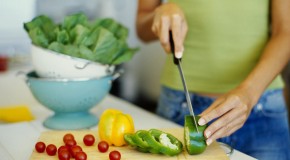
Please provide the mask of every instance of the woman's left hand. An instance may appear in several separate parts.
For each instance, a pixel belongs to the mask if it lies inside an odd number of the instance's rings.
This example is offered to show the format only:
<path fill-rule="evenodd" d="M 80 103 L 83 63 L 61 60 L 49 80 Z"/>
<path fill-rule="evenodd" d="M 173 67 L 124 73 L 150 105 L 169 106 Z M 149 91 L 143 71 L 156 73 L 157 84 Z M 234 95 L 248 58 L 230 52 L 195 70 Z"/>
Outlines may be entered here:
<path fill-rule="evenodd" d="M 202 117 L 198 120 L 199 125 L 203 125 L 215 119 L 217 120 L 210 124 L 204 132 L 204 134 L 207 139 L 206 144 L 207 142 L 207 146 L 217 139 L 228 136 L 243 126 L 249 115 L 251 111 L 253 105 L 251 97 L 245 90 L 237 88 L 238 89 L 233 90 L 227 94 L 224 95 L 216 99 L 216 101 L 200 115 Z"/>

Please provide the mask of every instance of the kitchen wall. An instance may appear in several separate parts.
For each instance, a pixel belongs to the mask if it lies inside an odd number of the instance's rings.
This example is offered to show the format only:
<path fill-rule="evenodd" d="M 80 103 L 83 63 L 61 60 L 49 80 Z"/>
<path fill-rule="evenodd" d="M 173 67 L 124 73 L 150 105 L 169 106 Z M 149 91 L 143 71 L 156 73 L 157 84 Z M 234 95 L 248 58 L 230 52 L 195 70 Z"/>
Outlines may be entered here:
<path fill-rule="evenodd" d="M 135 19 L 137 4 L 137 0 L 55 0 L 27 0 L 23 1 L 15 0 L 1 0 L 0 10 L 1 9 L 0 15 L 1 19 L 0 32 L 0 46 L 2 46 L 2 51 L 11 55 L 12 51 L 7 51 L 7 48 L 18 48 L 12 46 L 23 46 L 19 50 L 29 54 L 29 40 L 23 29 L 23 22 L 30 21 L 35 15 L 44 14 L 48 15 L 58 22 L 62 20 L 64 16 L 70 14 L 81 11 L 87 15 L 92 19 L 104 17 L 111 17 L 128 27 L 130 32 L 128 41 L 130 46 L 141 48 L 131 61 L 120 67 L 125 68 L 125 73 L 115 82 L 112 91 L 112 93 L 117 95 L 138 105 L 151 111 L 153 111 L 155 107 L 157 98 L 159 94 L 159 78 L 161 67 L 164 62 L 165 55 L 158 42 L 144 44 L 138 40 L 135 31 Z"/>
<path fill-rule="evenodd" d="M 29 51 L 29 45 L 30 41 L 25 32 L 23 29 L 23 22 L 25 21 L 29 21 L 35 14 L 35 0 L 27 0 L 23 1 L 15 0 L 0 0 L 0 54 L 5 55 L 10 55 L 10 56 L 27 54 Z"/>

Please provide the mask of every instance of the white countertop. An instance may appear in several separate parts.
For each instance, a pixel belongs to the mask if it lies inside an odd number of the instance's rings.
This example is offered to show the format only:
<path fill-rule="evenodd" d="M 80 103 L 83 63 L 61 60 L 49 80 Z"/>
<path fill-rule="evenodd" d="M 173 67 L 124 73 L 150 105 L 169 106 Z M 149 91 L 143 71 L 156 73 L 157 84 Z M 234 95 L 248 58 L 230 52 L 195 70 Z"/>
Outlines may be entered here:
<path fill-rule="evenodd" d="M 45 128 L 42 123 L 47 117 L 53 114 L 52 112 L 44 107 L 38 102 L 34 98 L 26 84 L 24 75 L 17 76 L 18 71 L 22 71 L 27 72 L 33 69 L 29 66 L 22 67 L 9 68 L 11 69 L 7 72 L 0 72 L 0 107 L 19 105 L 25 105 L 29 107 L 31 112 L 35 116 L 35 120 L 30 122 L 10 123 L 11 124 L 0 123 L 0 154 L 1 160 L 28 160 L 34 148 L 35 143 L 42 132 L 49 129 Z M 107 95 L 103 101 L 90 111 L 98 117 L 106 108 L 114 108 L 119 109 L 126 113 L 130 114 L 133 118 L 136 129 L 147 128 L 169 128 L 178 127 L 178 125 L 143 109 L 128 102 L 111 95 Z M 236 150 L 235 149 L 230 158 L 232 160 L 253 160 L 255 159 Z M 95 129 L 96 127 L 91 128 Z"/>

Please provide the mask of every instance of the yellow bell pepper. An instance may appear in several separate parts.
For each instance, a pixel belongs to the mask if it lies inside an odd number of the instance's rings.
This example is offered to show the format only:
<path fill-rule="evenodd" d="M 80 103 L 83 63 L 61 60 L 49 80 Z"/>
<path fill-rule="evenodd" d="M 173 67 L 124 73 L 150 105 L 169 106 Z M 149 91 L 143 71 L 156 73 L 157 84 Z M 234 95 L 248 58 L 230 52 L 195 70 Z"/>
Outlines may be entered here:
<path fill-rule="evenodd" d="M 134 123 L 132 118 L 129 114 L 125 114 L 120 111 L 121 110 L 111 109 L 107 109 L 102 113 L 98 126 L 98 131 L 100 139 L 106 141 L 110 145 L 118 146 L 122 146 L 126 144 L 124 140 L 124 134 L 127 133 L 133 133 L 135 132 L 134 127 Z"/>
<path fill-rule="evenodd" d="M 18 106 L 14 106 L 0 107 L 0 122 L 2 121 L 4 122 L 11 123 L 23 121 L 29 121 L 34 119 L 34 118 L 28 107 L 29 106 L 21 105 L 16 105 Z"/>

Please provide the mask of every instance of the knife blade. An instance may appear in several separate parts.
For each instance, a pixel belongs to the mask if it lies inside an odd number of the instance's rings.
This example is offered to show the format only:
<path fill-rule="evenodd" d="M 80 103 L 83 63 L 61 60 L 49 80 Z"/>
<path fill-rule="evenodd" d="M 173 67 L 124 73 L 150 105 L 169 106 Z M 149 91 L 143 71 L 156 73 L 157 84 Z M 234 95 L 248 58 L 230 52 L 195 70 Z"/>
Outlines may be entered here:
<path fill-rule="evenodd" d="M 193 118 L 197 132 L 199 133 L 199 131 L 195 116 L 192 106 L 192 105 L 189 94 L 186 83 L 182 68 L 181 63 L 181 58 L 176 58 L 175 55 L 175 48 L 173 38 L 172 31 L 169 31 L 169 39 L 171 51 L 173 54 L 173 60 L 174 64 L 178 66 L 178 68 L 182 82 L 184 90 L 186 96 L 186 100 L 188 105 L 188 107 L 190 114 Z"/>

